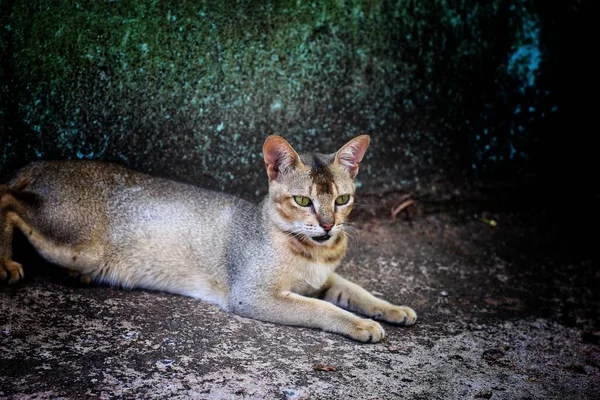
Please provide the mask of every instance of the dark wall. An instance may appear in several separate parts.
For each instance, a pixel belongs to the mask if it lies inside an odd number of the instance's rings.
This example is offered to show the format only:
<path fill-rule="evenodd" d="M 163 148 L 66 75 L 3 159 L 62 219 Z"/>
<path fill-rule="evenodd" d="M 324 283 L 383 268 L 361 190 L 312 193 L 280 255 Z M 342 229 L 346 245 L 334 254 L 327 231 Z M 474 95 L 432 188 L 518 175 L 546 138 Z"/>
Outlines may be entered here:
<path fill-rule="evenodd" d="M 397 188 L 431 193 L 470 181 L 525 183 L 532 181 L 549 184 L 554 173 L 570 174 L 586 166 L 584 157 L 571 157 L 572 150 L 587 148 L 585 138 L 573 118 L 586 106 L 578 91 L 591 67 L 585 53 L 578 53 L 576 44 L 589 39 L 593 2 L 574 0 L 553 3 L 529 0 L 455 1 L 273 1 L 269 2 L 175 1 L 2 1 L 0 64 L 0 176 L 31 160 L 67 158 L 111 160 L 141 170 L 239 194 L 253 200 L 267 190 L 261 151 L 264 138 L 272 132 L 286 137 L 299 152 L 314 149 L 332 153 L 354 134 L 369 133 L 374 140 L 359 178 L 365 192 L 380 193 Z M 549 160 L 564 150 L 562 158 L 582 163 L 548 168 Z M 550 132 L 557 128 L 574 127 L 567 138 Z"/>

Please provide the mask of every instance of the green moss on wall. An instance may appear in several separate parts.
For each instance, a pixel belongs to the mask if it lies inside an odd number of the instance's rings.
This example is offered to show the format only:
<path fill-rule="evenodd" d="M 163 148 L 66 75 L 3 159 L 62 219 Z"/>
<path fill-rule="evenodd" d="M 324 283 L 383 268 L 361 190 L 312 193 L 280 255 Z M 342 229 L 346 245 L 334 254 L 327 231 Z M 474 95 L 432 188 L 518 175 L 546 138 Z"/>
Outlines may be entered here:
<path fill-rule="evenodd" d="M 418 186 L 423 181 L 448 172 L 467 146 L 479 146 L 473 137 L 486 125 L 471 120 L 466 140 L 456 138 L 456 131 L 465 128 L 464 122 L 479 112 L 470 108 L 498 100 L 489 94 L 511 82 L 507 61 L 522 29 L 517 24 L 508 30 L 499 29 L 516 15 L 531 13 L 532 2 L 494 0 L 483 5 L 475 0 L 418 2 L 406 0 L 225 2 L 219 1 L 40 1 L 5 2 L 5 37 L 12 49 L 2 65 L 11 69 L 10 81 L 1 88 L 16 99 L 9 125 L 21 133 L 3 136 L 16 150 L 7 152 L 0 166 L 5 169 L 38 158 L 91 158 L 118 161 L 133 167 L 255 197 L 266 189 L 260 151 L 263 139 L 270 133 L 282 134 L 301 151 L 315 149 L 334 151 L 354 134 L 371 133 L 374 143 L 361 177 L 369 191 L 402 186 Z M 505 142 L 495 148 L 496 153 L 508 151 Z"/>

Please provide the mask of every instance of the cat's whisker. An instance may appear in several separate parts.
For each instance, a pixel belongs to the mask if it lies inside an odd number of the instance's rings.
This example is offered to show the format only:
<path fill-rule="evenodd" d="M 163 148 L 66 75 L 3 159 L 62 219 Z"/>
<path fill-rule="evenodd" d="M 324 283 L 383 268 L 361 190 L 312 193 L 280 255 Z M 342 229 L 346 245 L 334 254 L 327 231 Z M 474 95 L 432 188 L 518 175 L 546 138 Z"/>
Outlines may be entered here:
<path fill-rule="evenodd" d="M 356 226 L 357 224 L 353 222 L 348 221 L 344 221 L 339 224 L 341 226 Z"/>
<path fill-rule="evenodd" d="M 356 203 L 352 206 L 362 211 L 366 210 L 371 211 L 375 210 L 377 207 L 376 205 L 363 203 Z"/>
<path fill-rule="evenodd" d="M 308 238 L 307 235 L 304 234 L 300 232 L 285 231 L 284 234 L 289 237 L 295 238 L 300 240 L 304 240 Z"/>
<path fill-rule="evenodd" d="M 352 238 L 356 238 L 358 237 L 358 233 L 357 231 L 349 230 L 345 230 L 341 232 L 343 233 L 348 237 Z"/>
<path fill-rule="evenodd" d="M 345 232 L 346 237 L 352 242 L 350 243 L 356 243 L 358 241 L 358 237 L 355 233 L 351 232 Z"/>
<path fill-rule="evenodd" d="M 346 237 L 351 244 L 355 244 L 359 241 L 358 240 L 354 233 L 349 232 L 342 230 L 339 232 L 341 233 L 339 234 L 345 237 Z"/>
<path fill-rule="evenodd" d="M 343 231 L 346 231 L 352 234 L 357 235 L 360 233 L 360 229 L 352 223 L 346 222 L 342 223 L 339 225 L 341 226 Z"/>
<path fill-rule="evenodd" d="M 358 242 L 356 238 L 352 237 L 347 237 L 348 243 L 349 241 L 349 246 L 351 249 L 355 249 L 356 247 L 357 242 Z"/>
<path fill-rule="evenodd" d="M 348 226 L 350 227 L 347 227 L 348 232 L 354 236 L 359 237 L 361 233 L 361 231 L 358 227 L 352 226 Z"/>
<path fill-rule="evenodd" d="M 343 226 L 344 230 L 358 231 L 359 229 L 356 225 L 352 224 L 344 224 Z"/>

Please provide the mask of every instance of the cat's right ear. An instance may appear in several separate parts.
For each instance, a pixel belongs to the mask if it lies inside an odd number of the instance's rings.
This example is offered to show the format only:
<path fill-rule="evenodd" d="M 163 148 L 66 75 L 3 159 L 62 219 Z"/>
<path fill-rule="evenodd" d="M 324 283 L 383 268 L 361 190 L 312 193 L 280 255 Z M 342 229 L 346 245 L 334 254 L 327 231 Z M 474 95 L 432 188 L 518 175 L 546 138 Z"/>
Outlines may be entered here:
<path fill-rule="evenodd" d="M 284 174 L 293 169 L 299 163 L 299 156 L 288 142 L 280 136 L 274 135 L 270 135 L 265 141 L 263 147 L 263 154 L 269 180 L 269 182 L 276 179 L 280 174 Z"/>

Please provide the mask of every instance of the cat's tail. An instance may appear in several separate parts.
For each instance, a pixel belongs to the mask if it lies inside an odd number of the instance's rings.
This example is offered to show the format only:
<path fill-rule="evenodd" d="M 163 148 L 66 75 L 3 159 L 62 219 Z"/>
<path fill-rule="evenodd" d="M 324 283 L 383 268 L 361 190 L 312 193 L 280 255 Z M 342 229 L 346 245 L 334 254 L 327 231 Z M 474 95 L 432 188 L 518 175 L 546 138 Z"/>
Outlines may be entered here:
<path fill-rule="evenodd" d="M 27 188 L 33 181 L 39 166 L 39 162 L 34 162 L 18 170 L 13 177 L 8 183 L 7 185 L 0 185 L 0 187 L 5 186 L 13 192 L 20 192 L 26 190 Z"/>
<path fill-rule="evenodd" d="M 9 211 L 16 211 L 20 212 L 25 205 L 30 206 L 34 206 L 40 203 L 38 196 L 31 192 L 27 191 L 28 188 L 34 180 L 38 168 L 37 163 L 32 163 L 18 170 L 11 180 L 6 184 L 0 184 L 0 214 L 5 214 Z"/>

